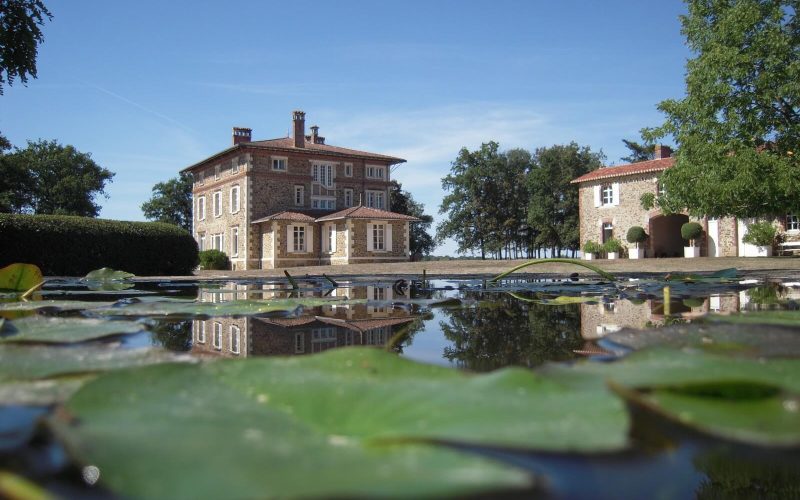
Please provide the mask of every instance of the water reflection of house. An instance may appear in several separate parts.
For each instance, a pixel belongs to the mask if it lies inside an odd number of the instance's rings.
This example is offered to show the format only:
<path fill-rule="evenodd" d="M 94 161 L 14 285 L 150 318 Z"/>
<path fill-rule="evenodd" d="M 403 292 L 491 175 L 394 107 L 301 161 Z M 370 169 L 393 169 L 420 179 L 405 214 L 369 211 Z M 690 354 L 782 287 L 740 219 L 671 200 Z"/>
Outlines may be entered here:
<path fill-rule="evenodd" d="M 581 334 L 584 339 L 591 340 L 602 338 L 609 333 L 626 328 L 644 329 L 649 324 L 663 324 L 667 316 L 677 318 L 688 319 L 708 312 L 723 313 L 739 312 L 741 302 L 739 293 L 731 295 L 713 295 L 709 297 L 679 298 L 671 300 L 667 309 L 663 300 L 653 299 L 648 299 L 638 303 L 627 300 L 620 300 L 606 303 L 588 304 L 581 304 Z"/>
<path fill-rule="evenodd" d="M 318 352 L 337 347 L 354 346 L 384 346 L 397 332 L 416 319 L 408 311 L 386 307 L 369 307 L 365 305 L 332 305 L 314 309 L 314 314 L 291 318 L 263 317 L 217 318 L 193 321 L 193 343 L 192 352 L 199 354 L 209 354 L 228 357 L 264 356 L 271 355 L 297 355 Z"/>

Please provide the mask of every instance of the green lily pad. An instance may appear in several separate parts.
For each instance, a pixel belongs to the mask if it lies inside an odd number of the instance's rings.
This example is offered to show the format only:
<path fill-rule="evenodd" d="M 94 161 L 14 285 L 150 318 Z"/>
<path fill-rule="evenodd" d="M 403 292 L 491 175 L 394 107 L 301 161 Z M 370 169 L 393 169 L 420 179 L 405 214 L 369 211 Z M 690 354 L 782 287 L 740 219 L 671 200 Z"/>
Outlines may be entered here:
<path fill-rule="evenodd" d="M 101 281 L 121 281 L 135 277 L 134 274 L 123 271 L 116 270 L 106 267 L 89 272 L 85 277 L 84 280 Z"/>
<path fill-rule="evenodd" d="M 136 333 L 146 328 L 142 324 L 131 321 L 113 321 L 97 319 L 30 316 L 0 325 L 0 333 L 7 334 L 0 337 L 0 342 L 6 343 L 11 342 L 76 343 L 115 335 Z"/>
<path fill-rule="evenodd" d="M 0 289 L 19 291 L 23 292 L 28 290 L 39 284 L 44 280 L 41 271 L 37 266 L 32 264 L 14 263 L 0 269 Z"/>
<path fill-rule="evenodd" d="M 47 309 L 62 311 L 90 310 L 105 307 L 111 306 L 114 302 L 99 302 L 81 301 L 59 300 L 36 300 L 25 302 L 0 302 L 0 313 L 7 312 L 32 311 Z"/>
<path fill-rule="evenodd" d="M 571 390 L 521 369 L 504 369 L 488 375 L 471 375 L 448 368 L 419 364 L 376 349 L 344 348 L 309 357 L 248 359 L 187 366 L 167 365 L 110 373 L 84 386 L 65 406 L 78 423 L 56 422 L 56 427 L 74 455 L 83 463 L 99 466 L 105 486 L 124 496 L 186 498 L 318 496 L 330 497 L 419 496 L 470 494 L 500 488 L 529 486 L 529 476 L 439 444 L 447 442 L 548 449 L 592 451 L 618 449 L 625 446 L 628 420 L 620 400 L 601 390 Z"/>

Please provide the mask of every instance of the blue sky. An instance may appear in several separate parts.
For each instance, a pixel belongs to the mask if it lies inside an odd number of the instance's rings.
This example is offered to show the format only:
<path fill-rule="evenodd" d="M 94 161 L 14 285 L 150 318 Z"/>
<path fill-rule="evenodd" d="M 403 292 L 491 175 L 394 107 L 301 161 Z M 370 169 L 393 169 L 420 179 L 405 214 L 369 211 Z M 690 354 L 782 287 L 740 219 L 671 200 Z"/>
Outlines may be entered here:
<path fill-rule="evenodd" d="M 436 219 L 443 194 L 440 182 L 461 147 L 476 148 L 483 142 L 496 139 L 503 149 L 522 147 L 529 149 L 574 141 L 606 153 L 610 165 L 626 154 L 621 138 L 637 139 L 640 128 L 661 123 L 657 102 L 684 94 L 684 66 L 689 53 L 681 37 L 678 17 L 686 8 L 680 0 L 573 1 L 354 1 L 278 2 L 160 1 L 117 2 L 45 0 L 55 18 L 44 27 L 45 40 L 39 51 L 37 80 L 7 88 L 0 98 L 0 130 L 14 145 L 23 146 L 28 139 L 54 139 L 91 153 L 96 162 L 116 173 L 100 215 L 105 218 L 144 220 L 139 206 L 149 198 L 154 183 L 174 177 L 180 169 L 229 146 L 232 126 L 251 127 L 255 140 L 286 136 L 294 109 L 306 110 L 308 126 L 315 123 L 330 144 L 400 156 L 409 160 L 392 173 Z M 452 241 L 437 249 L 436 254 L 455 254 Z"/>

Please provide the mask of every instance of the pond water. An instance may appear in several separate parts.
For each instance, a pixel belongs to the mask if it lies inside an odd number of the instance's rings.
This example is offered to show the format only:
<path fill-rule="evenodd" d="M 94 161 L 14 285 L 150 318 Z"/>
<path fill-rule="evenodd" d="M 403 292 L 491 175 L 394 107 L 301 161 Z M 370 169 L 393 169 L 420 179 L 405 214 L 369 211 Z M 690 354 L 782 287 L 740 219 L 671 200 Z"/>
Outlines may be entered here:
<path fill-rule="evenodd" d="M 797 284 L 738 279 L 697 282 L 650 280 L 632 280 L 615 284 L 587 279 L 509 280 L 497 286 L 478 279 L 438 279 L 426 283 L 353 278 L 335 283 L 321 279 L 301 280 L 299 289 L 292 289 L 286 280 L 190 281 L 173 282 L 149 281 L 94 287 L 75 280 L 51 281 L 37 298 L 48 307 L 24 311 L 0 311 L 1 315 L 16 324 L 29 315 L 65 318 L 102 318 L 106 321 L 136 322 L 142 328 L 126 333 L 94 338 L 57 349 L 162 350 L 203 360 L 216 358 L 301 357 L 349 346 L 368 346 L 390 350 L 409 360 L 474 372 L 488 372 L 511 366 L 535 369 L 553 364 L 608 363 L 640 347 L 634 330 L 671 332 L 700 319 L 717 329 L 709 318 L 751 312 L 795 309 L 800 292 Z M 528 471 L 537 480 L 521 494 L 573 498 L 800 497 L 800 454 L 797 447 L 778 448 L 717 438 L 674 423 L 670 419 L 629 405 L 633 421 L 629 433 L 630 445 L 620 451 L 587 453 L 525 451 L 493 446 L 455 445 L 460 449 Z M 31 422 L 53 410 L 53 404 L 22 404 L 18 392 L 0 409 L 0 470 L 9 469 L 65 496 L 113 497 L 117 495 L 86 480 L 86 470 L 70 459 L 58 439 L 35 431 Z M 297 306 L 254 314 L 247 308 L 257 301 L 287 301 L 295 301 Z M 85 305 L 71 310 L 64 301 L 80 301 Z M 794 329 L 776 329 L 798 338 Z M 5 362 L 11 361 L 12 351 L 4 351 Z"/>

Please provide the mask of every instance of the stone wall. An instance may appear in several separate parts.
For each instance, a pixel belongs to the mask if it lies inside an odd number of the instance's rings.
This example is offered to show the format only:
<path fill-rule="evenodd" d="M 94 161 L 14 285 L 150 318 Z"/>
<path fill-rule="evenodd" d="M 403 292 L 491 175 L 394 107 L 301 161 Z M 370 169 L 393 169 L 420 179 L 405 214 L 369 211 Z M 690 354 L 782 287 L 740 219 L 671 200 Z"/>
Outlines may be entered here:
<path fill-rule="evenodd" d="M 409 223 L 405 221 L 373 221 L 357 219 L 351 221 L 352 227 L 352 232 L 350 258 L 350 263 L 386 262 L 407 261 L 409 257 L 406 252 L 406 240 L 407 236 L 406 225 Z M 368 234 L 368 224 L 379 223 L 389 224 L 392 231 L 392 248 L 385 251 L 369 251 L 367 242 Z"/>

